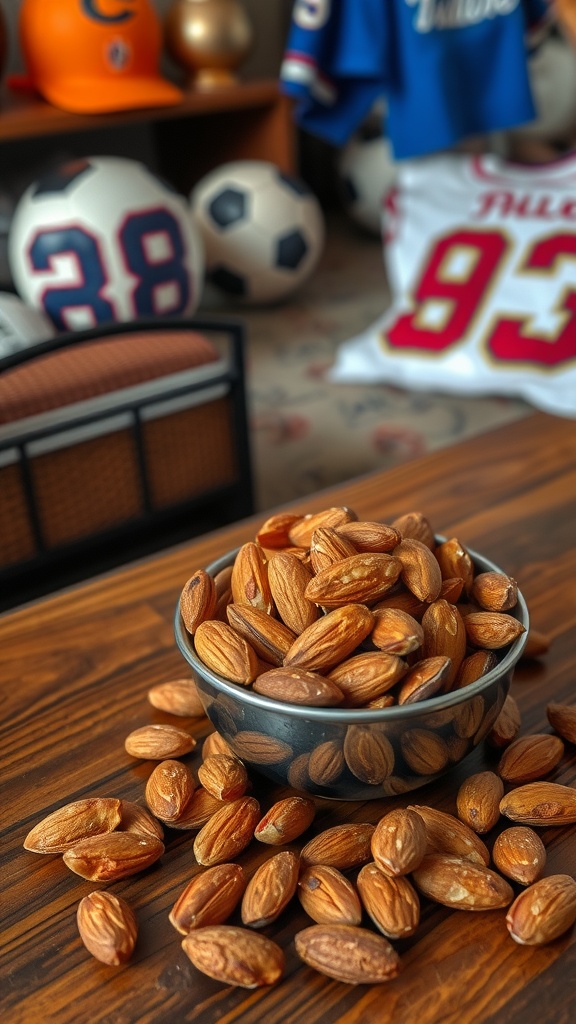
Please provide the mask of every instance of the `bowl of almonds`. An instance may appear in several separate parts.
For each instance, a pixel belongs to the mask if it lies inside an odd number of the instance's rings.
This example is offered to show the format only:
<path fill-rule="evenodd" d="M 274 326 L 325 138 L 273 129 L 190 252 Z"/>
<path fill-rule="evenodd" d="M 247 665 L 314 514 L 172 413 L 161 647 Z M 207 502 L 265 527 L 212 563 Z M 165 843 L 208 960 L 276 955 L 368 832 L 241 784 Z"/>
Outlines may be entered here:
<path fill-rule="evenodd" d="M 528 634 L 530 616 L 515 579 L 457 538 L 438 535 L 423 512 L 411 512 L 387 522 L 364 522 L 346 506 L 303 515 L 286 512 L 269 516 L 252 539 L 206 567 L 197 567 L 182 588 L 175 615 L 175 641 L 191 669 L 208 718 L 241 760 L 274 781 L 316 796 L 348 800 L 363 800 L 407 793 L 437 778 L 466 757 L 489 734 L 501 710 Z"/>

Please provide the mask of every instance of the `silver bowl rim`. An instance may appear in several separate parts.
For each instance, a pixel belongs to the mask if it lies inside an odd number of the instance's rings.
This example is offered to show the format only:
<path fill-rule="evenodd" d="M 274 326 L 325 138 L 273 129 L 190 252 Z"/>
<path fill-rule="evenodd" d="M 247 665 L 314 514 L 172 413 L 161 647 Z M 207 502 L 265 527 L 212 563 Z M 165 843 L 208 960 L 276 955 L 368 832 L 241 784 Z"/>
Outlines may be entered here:
<path fill-rule="evenodd" d="M 525 628 L 525 632 L 514 641 L 502 659 L 494 668 L 475 682 L 446 694 L 407 704 L 395 705 L 382 709 L 365 709 L 312 706 L 286 703 L 259 694 L 248 688 L 227 680 L 210 669 L 199 659 L 194 650 L 191 636 L 187 633 L 181 618 L 178 599 L 175 612 L 174 627 L 176 643 L 181 653 L 197 674 L 209 681 L 217 690 L 245 704 L 269 713 L 279 713 L 285 716 L 311 721 L 344 724 L 392 723 L 407 719 L 420 718 L 430 713 L 458 706 L 487 689 L 516 665 L 526 644 L 529 626 L 529 614 L 525 599 L 518 588 L 518 600 L 513 612 Z M 481 572 L 492 571 L 503 573 L 502 569 L 485 556 L 466 545 L 466 549 Z M 206 571 L 213 576 L 232 562 L 240 547 L 229 551 L 207 566 Z M 436 542 L 441 543 L 447 538 L 436 534 Z"/>

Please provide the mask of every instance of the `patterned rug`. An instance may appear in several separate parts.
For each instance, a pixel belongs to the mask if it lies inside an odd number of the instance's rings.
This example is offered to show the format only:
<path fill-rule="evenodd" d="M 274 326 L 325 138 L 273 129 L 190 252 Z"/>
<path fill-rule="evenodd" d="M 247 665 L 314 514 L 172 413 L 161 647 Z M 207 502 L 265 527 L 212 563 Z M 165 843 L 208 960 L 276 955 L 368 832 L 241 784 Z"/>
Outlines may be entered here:
<path fill-rule="evenodd" d="M 327 242 L 320 264 L 310 280 L 288 301 L 270 308 L 239 307 L 208 294 L 203 299 L 202 312 L 223 312 L 243 318 L 247 329 L 247 387 L 257 510 L 263 511 L 365 473 L 386 468 L 514 420 L 532 411 L 531 406 L 516 398 L 489 397 L 475 398 L 407 391 L 388 385 L 333 384 L 324 378 L 339 343 L 367 328 L 387 308 L 389 298 L 380 240 L 364 232 L 343 214 L 336 212 L 328 215 Z"/>

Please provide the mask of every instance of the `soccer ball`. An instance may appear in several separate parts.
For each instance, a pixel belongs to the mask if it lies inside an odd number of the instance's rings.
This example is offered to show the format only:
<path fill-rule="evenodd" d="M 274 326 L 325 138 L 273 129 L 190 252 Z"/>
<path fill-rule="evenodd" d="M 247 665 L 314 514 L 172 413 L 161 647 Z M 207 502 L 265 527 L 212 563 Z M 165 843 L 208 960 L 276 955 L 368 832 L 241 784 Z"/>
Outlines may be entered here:
<path fill-rule="evenodd" d="M 382 121 L 369 123 L 358 129 L 340 151 L 337 160 L 337 171 L 343 206 L 354 222 L 369 233 L 380 236 L 382 225 L 382 208 L 384 196 L 394 187 L 396 179 L 396 171 L 390 143 L 383 133 Z"/>
<path fill-rule="evenodd" d="M 54 328 L 50 320 L 39 311 L 29 307 L 16 295 L 6 292 L 0 292 L 0 359 L 13 354 L 38 342 L 47 340 L 54 336 Z"/>
<path fill-rule="evenodd" d="M 202 178 L 191 192 L 190 200 L 192 215 L 204 241 L 207 277 L 210 282 L 237 300 L 250 304 L 270 303 L 285 299 L 307 280 L 315 268 L 324 244 L 324 220 L 319 201 L 303 182 L 280 171 L 274 164 L 263 161 L 237 161 L 222 165 Z"/>
<path fill-rule="evenodd" d="M 81 330 L 109 322 L 131 321 L 144 317 L 190 315 L 198 305 L 203 279 L 203 243 L 193 224 L 186 199 L 136 161 L 109 156 L 77 159 L 60 165 L 28 187 L 16 206 L 9 233 L 8 250 L 14 286 L 26 303 L 47 313 L 58 330 Z"/>

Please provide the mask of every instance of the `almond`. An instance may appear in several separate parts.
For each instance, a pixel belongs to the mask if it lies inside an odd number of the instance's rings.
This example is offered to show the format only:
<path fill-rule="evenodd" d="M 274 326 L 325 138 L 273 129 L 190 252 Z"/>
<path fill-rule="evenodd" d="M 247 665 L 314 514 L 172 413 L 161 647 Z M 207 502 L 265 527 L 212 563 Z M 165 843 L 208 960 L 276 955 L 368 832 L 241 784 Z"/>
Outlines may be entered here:
<path fill-rule="evenodd" d="M 369 861 L 371 857 L 370 845 L 375 826 L 367 823 L 346 823 L 326 829 L 308 842 L 301 851 L 301 863 L 306 866 L 319 864 L 336 867 L 341 870 L 348 870 Z"/>
<path fill-rule="evenodd" d="M 497 823 L 500 817 L 499 805 L 504 793 L 504 787 L 501 779 L 494 772 L 484 771 L 469 776 L 460 786 L 457 796 L 457 811 L 459 819 L 475 832 L 480 834 L 490 831 Z"/>
<path fill-rule="evenodd" d="M 498 874 L 485 866 L 462 858 L 436 853 L 427 855 L 413 873 L 414 882 L 420 891 L 427 897 L 445 906 L 458 909 L 476 911 L 496 909 L 508 906 L 514 898 L 513 890 L 507 881 Z"/>
<path fill-rule="evenodd" d="M 182 948 L 195 967 L 203 973 L 223 984 L 251 989 L 276 983 L 283 974 L 285 959 L 282 949 L 270 939 L 249 929 L 221 924 L 191 930 L 182 941 Z"/>
<path fill-rule="evenodd" d="M 294 938 L 297 955 L 309 966 L 333 979 L 349 984 L 377 984 L 394 978 L 401 967 L 398 955 L 386 938 L 361 927 L 341 924 L 315 924 L 297 933 Z"/>
<path fill-rule="evenodd" d="M 160 823 L 146 808 L 135 802 L 129 801 L 121 799 L 121 822 L 117 829 L 119 831 L 133 832 L 138 834 L 142 834 L 158 838 L 162 841 L 164 837 L 164 832 Z"/>
<path fill-rule="evenodd" d="M 162 821 L 170 823 L 180 817 L 192 796 L 195 786 L 195 782 L 191 772 L 187 766 L 178 760 L 168 759 L 159 763 L 151 774 L 146 784 L 145 791 L 146 802 L 154 815 Z"/>
<path fill-rule="evenodd" d="M 381 608 L 373 609 L 374 625 L 371 636 L 372 643 L 380 650 L 400 656 L 404 656 L 419 649 L 422 645 L 424 640 L 424 632 L 422 626 L 414 617 L 398 608 Z"/>
<path fill-rule="evenodd" d="M 327 740 L 313 749 L 308 755 L 306 769 L 308 778 L 318 786 L 330 786 L 341 776 L 345 768 L 345 762 L 343 749 L 339 741 Z"/>
<path fill-rule="evenodd" d="M 565 740 L 576 745 L 576 706 L 571 706 L 566 704 L 554 703 L 549 703 L 546 708 L 546 713 L 549 721 L 553 729 Z"/>
<path fill-rule="evenodd" d="M 344 694 L 333 681 L 319 674 L 295 665 L 271 669 L 257 676 L 253 684 L 254 691 L 275 700 L 308 706 L 336 706 L 344 702 Z"/>
<path fill-rule="evenodd" d="M 103 835 L 97 835 L 82 840 L 63 854 L 64 863 L 75 873 L 86 879 L 93 881 L 116 881 L 142 871 L 158 860 L 164 851 L 164 844 L 156 837 L 128 832 L 113 832 Z"/>
<path fill-rule="evenodd" d="M 254 837 L 261 842 L 274 846 L 289 843 L 300 836 L 311 824 L 315 816 L 315 804 L 311 799 L 299 796 L 289 796 L 274 803 L 257 824 L 254 831 Z"/>
<path fill-rule="evenodd" d="M 213 617 L 216 607 L 217 596 L 214 580 L 204 569 L 198 569 L 188 580 L 185 584 L 180 595 L 179 606 L 180 614 L 187 632 L 193 635 L 201 622 Z"/>
<path fill-rule="evenodd" d="M 457 607 L 440 598 L 430 604 L 422 618 L 423 640 L 423 657 L 430 657 L 444 656 L 450 658 L 451 666 L 446 683 L 446 688 L 451 689 L 466 653 L 466 631 L 463 619 Z"/>
<path fill-rule="evenodd" d="M 282 665 L 284 657 L 297 636 L 289 628 L 266 612 L 248 605 L 238 605 L 232 603 L 227 606 L 226 613 L 229 624 L 236 632 L 246 640 L 260 658 L 273 665 Z"/>
<path fill-rule="evenodd" d="M 426 853 L 428 841 L 425 823 L 421 816 L 413 810 L 398 807 L 384 815 L 377 823 L 371 842 L 371 852 L 377 867 L 388 876 L 405 875 L 411 872 L 420 862 Z"/>
<path fill-rule="evenodd" d="M 292 757 L 293 753 L 292 748 L 285 741 L 251 730 L 244 730 L 237 733 L 232 739 L 234 753 L 240 758 L 257 765 L 275 765 Z"/>
<path fill-rule="evenodd" d="M 449 657 L 440 655 L 420 659 L 406 674 L 401 682 L 398 692 L 398 704 L 408 704 L 428 699 L 446 688 L 452 669 L 452 663 Z"/>
<path fill-rule="evenodd" d="M 112 832 L 121 823 L 121 799 L 94 797 L 71 802 L 64 805 L 46 816 L 29 831 L 23 843 L 24 848 L 31 852 L 46 854 L 61 853 L 72 847 L 79 841 L 89 837 Z"/>
<path fill-rule="evenodd" d="M 485 844 L 473 830 L 454 816 L 445 812 L 423 805 L 412 805 L 408 808 L 414 811 L 420 815 L 425 823 L 429 852 L 438 852 L 469 860 L 474 863 L 487 866 L 490 860 L 489 852 Z"/>
<path fill-rule="evenodd" d="M 195 838 L 193 850 L 198 863 L 207 866 L 232 860 L 247 847 L 253 837 L 254 829 L 260 817 L 260 806 L 253 797 L 243 797 L 227 803 L 215 813 L 201 829 Z"/>
<path fill-rule="evenodd" d="M 350 771 L 357 779 L 370 785 L 379 785 L 393 772 L 395 757 L 392 745 L 379 726 L 375 724 L 366 726 L 348 725 L 345 736 L 343 750 L 345 761 Z"/>
<path fill-rule="evenodd" d="M 472 612 L 464 617 L 464 622 L 466 633 L 469 643 L 473 646 L 491 650 L 500 649 L 512 643 L 526 631 L 521 622 L 508 613 L 481 611 L 479 612 Z"/>
<path fill-rule="evenodd" d="M 199 830 L 222 806 L 222 802 L 214 797 L 201 786 L 196 789 L 179 817 L 170 821 L 170 827 L 179 830 Z"/>
<path fill-rule="evenodd" d="M 428 606 L 426 602 L 420 600 L 408 590 L 404 588 L 403 584 L 396 584 L 388 593 L 385 597 L 381 598 L 376 604 L 372 605 L 372 612 L 387 608 L 394 608 L 405 612 L 410 615 L 419 622 Z"/>
<path fill-rule="evenodd" d="M 196 745 L 196 739 L 184 730 L 168 724 L 151 724 L 134 730 L 126 737 L 124 745 L 126 751 L 130 756 L 141 759 L 162 761 L 168 758 L 178 758 L 192 751 Z"/>
<path fill-rule="evenodd" d="M 229 744 L 220 733 L 215 731 L 207 735 L 203 742 L 201 753 L 202 760 L 205 760 L 210 755 L 223 753 L 231 756 L 235 756 Z"/>
<path fill-rule="evenodd" d="M 274 606 L 268 579 L 266 559 L 259 545 L 249 540 L 239 548 L 234 561 L 231 579 L 231 584 L 233 603 L 241 605 L 249 605 L 269 614 L 273 614 Z"/>
<path fill-rule="evenodd" d="M 568 874 L 554 874 L 535 882 L 518 895 L 507 913 L 506 922 L 511 937 L 518 943 L 524 945 L 544 945 L 564 934 L 576 922 L 576 881 Z"/>
<path fill-rule="evenodd" d="M 507 877 L 523 885 L 528 885 L 536 881 L 543 872 L 546 862 L 546 851 L 542 841 L 535 831 L 527 826 L 512 826 L 501 832 L 494 842 L 492 853 L 493 861 L 496 868 Z"/>
<path fill-rule="evenodd" d="M 378 651 L 367 651 L 345 659 L 329 671 L 329 679 L 333 681 L 344 695 L 346 705 L 352 707 L 361 707 L 384 694 L 390 689 L 404 676 L 407 667 L 405 662 L 397 656 Z"/>
<path fill-rule="evenodd" d="M 500 776 L 506 781 L 513 784 L 526 783 L 539 779 L 548 774 L 558 765 L 564 753 L 564 744 L 559 737 L 547 734 L 532 734 L 515 740 L 505 749 L 500 759 L 497 769 Z"/>
<path fill-rule="evenodd" d="M 350 541 L 359 552 L 369 551 L 387 553 L 391 552 L 402 539 L 400 531 L 394 527 L 377 521 L 351 521 L 335 528 L 337 533 L 342 537 Z"/>
<path fill-rule="evenodd" d="M 571 824 L 576 822 L 576 789 L 561 784 L 542 781 L 537 781 L 520 786 L 504 796 L 500 804 L 501 814 L 514 821 L 531 826 L 547 826 Z"/>
<path fill-rule="evenodd" d="M 416 539 L 423 543 L 432 550 L 435 550 L 436 543 L 433 529 L 427 517 L 421 511 L 413 511 L 408 513 L 403 514 L 392 521 L 391 526 L 400 532 L 402 539 L 411 538 Z"/>
<path fill-rule="evenodd" d="M 156 708 L 171 714 L 184 717 L 205 717 L 205 711 L 195 681 L 191 679 L 182 678 L 169 681 L 155 685 L 148 692 L 148 701 Z"/>
<path fill-rule="evenodd" d="M 373 614 L 364 604 L 346 604 L 327 613 L 302 632 L 292 645 L 284 661 L 285 665 L 298 665 L 309 670 L 322 672 L 333 668 L 340 662 L 349 657 L 355 649 L 370 633 L 373 625 Z"/>
<path fill-rule="evenodd" d="M 201 623 L 195 632 L 194 642 L 196 653 L 208 668 L 231 681 L 243 685 L 248 685 L 255 679 L 259 669 L 258 659 L 256 653 L 249 643 L 226 623 L 213 620 Z"/>
<path fill-rule="evenodd" d="M 429 603 L 438 599 L 442 584 L 442 577 L 439 565 L 434 555 L 428 546 L 420 540 L 405 537 L 393 552 L 394 557 L 401 562 L 401 578 L 406 587 L 420 600 Z"/>
<path fill-rule="evenodd" d="M 478 649 L 464 658 L 459 667 L 454 684 L 453 689 L 459 689 L 469 685 L 474 682 L 493 669 L 497 663 L 497 655 L 492 651 Z"/>
<path fill-rule="evenodd" d="M 248 776 L 245 766 L 238 758 L 224 754 L 215 754 L 206 758 L 198 768 L 198 780 L 205 790 L 218 800 L 229 801 L 237 799 L 245 794 L 249 783 Z"/>
<path fill-rule="evenodd" d="M 340 525 L 357 519 L 356 515 L 350 508 L 343 507 L 333 507 L 314 513 L 310 513 L 300 518 L 289 530 L 289 539 L 291 544 L 300 547 L 309 548 L 315 530 L 322 527 L 331 527 L 336 528 Z"/>
<path fill-rule="evenodd" d="M 487 736 L 487 741 L 493 746 L 501 749 L 506 747 L 511 744 L 518 734 L 521 726 L 521 717 L 519 708 L 515 699 L 512 695 L 508 694 L 505 699 L 503 706 L 492 728 Z"/>
<path fill-rule="evenodd" d="M 449 754 L 446 742 L 441 736 L 430 730 L 416 727 L 406 730 L 401 736 L 400 743 L 403 757 L 410 769 L 418 775 L 433 775 L 444 770 L 449 762 Z"/>
<path fill-rule="evenodd" d="M 443 580 L 458 577 L 462 579 L 466 593 L 470 592 L 473 582 L 475 569 L 473 561 L 468 551 L 457 538 L 451 538 L 438 545 L 435 549 L 435 555 L 440 567 Z"/>
<path fill-rule="evenodd" d="M 231 915 L 242 898 L 246 885 L 246 880 L 243 868 L 239 864 L 223 863 L 208 868 L 190 881 L 178 897 L 169 914 L 169 920 L 177 931 L 186 936 L 192 929 L 224 923 Z"/>
<path fill-rule="evenodd" d="M 360 925 L 362 917 L 362 909 L 358 894 L 353 884 L 335 867 L 324 865 L 310 865 L 301 872 L 297 890 L 300 903 L 307 914 L 318 924 L 336 923 L 354 925 Z"/>
<path fill-rule="evenodd" d="M 479 605 L 481 609 L 496 612 L 508 611 L 517 604 L 518 592 L 518 586 L 515 580 L 505 574 L 493 571 L 488 571 L 479 574 L 475 577 L 470 591 L 470 598 Z"/>
<path fill-rule="evenodd" d="M 242 899 L 241 914 L 243 924 L 255 928 L 263 928 L 272 923 L 286 907 L 294 895 L 298 884 L 299 858 L 297 854 L 291 851 L 283 851 L 274 855 L 258 867 L 247 886 Z"/>
<path fill-rule="evenodd" d="M 328 566 L 313 576 L 306 588 L 305 595 L 309 600 L 326 608 L 338 608 L 353 602 L 363 603 L 376 601 L 394 585 L 400 574 L 402 566 L 398 558 L 384 553 L 365 552 L 351 555 Z"/>
<path fill-rule="evenodd" d="M 311 569 L 292 554 L 281 552 L 270 558 L 268 565 L 268 577 L 272 596 L 281 620 L 294 634 L 299 635 L 318 618 L 320 611 L 317 605 L 305 597 L 306 588 L 312 577 Z"/>
<path fill-rule="evenodd" d="M 256 537 L 256 542 L 263 548 L 281 549 L 287 547 L 291 544 L 289 537 L 289 531 L 299 520 L 303 518 L 300 514 L 294 513 L 280 512 L 282 513 L 275 513 L 264 521 L 258 531 Z"/>
<path fill-rule="evenodd" d="M 358 553 L 355 545 L 344 537 L 339 535 L 333 527 L 320 527 L 313 532 L 310 544 L 310 561 L 314 575 L 343 559 Z"/>
<path fill-rule="evenodd" d="M 98 961 L 111 966 L 118 966 L 127 962 L 131 957 L 136 943 L 138 930 L 137 921 L 134 912 L 127 902 L 115 894 L 105 891 L 95 891 L 84 897 L 80 902 L 77 912 L 77 927 L 84 946 Z"/>
<path fill-rule="evenodd" d="M 415 933 L 420 920 L 420 904 L 418 896 L 411 882 L 404 876 L 391 877 L 381 871 L 376 863 L 370 863 L 361 868 L 357 880 L 357 884 L 363 906 L 378 929 L 389 939 L 403 939 Z"/>

